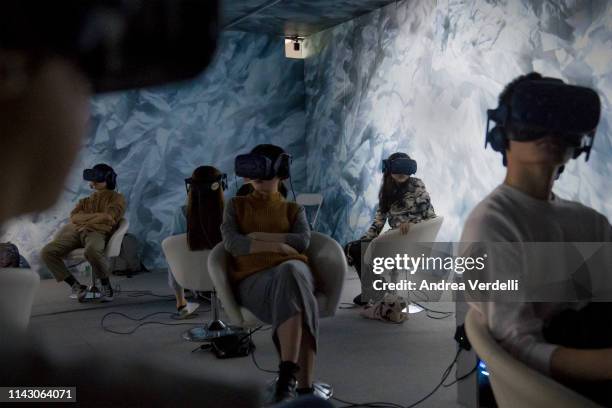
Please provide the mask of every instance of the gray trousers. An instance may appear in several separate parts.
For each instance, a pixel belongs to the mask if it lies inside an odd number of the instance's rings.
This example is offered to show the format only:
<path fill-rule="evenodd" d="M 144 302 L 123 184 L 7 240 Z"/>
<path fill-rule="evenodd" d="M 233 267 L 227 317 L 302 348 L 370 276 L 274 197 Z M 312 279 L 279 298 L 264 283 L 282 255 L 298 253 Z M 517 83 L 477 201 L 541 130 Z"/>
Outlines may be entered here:
<path fill-rule="evenodd" d="M 258 319 L 273 326 L 273 339 L 279 353 L 280 347 L 276 333 L 277 328 L 287 320 L 299 313 L 303 313 L 304 326 L 308 329 L 315 340 L 315 348 L 318 337 L 319 315 L 318 304 L 314 292 L 314 279 L 308 265 L 298 260 L 290 260 L 268 269 L 256 273 L 242 280 L 238 285 L 237 292 L 238 302 L 253 313 Z"/>
<path fill-rule="evenodd" d="M 97 278 L 105 278 L 109 276 L 107 261 L 104 252 L 106 244 L 106 234 L 99 232 L 77 232 L 75 228 L 71 223 L 62 228 L 54 240 L 43 248 L 41 255 L 43 261 L 58 282 L 62 281 L 71 275 L 64 262 L 66 255 L 72 251 L 79 248 L 85 248 L 84 256 L 91 266 L 93 271 Z"/>

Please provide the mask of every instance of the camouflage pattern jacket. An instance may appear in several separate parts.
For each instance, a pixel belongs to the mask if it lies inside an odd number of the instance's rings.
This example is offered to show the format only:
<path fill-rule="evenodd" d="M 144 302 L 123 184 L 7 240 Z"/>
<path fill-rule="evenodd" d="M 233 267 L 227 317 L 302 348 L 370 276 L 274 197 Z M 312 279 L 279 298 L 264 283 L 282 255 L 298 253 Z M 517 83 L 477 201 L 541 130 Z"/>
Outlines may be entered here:
<path fill-rule="evenodd" d="M 392 229 L 398 228 L 401 223 L 417 223 L 427 219 L 437 217 L 431 204 L 429 194 L 426 190 L 424 183 L 419 179 L 414 177 L 410 177 L 406 191 L 402 199 L 395 202 L 391 205 L 388 212 L 382 212 L 379 207 L 377 208 L 375 218 L 367 232 L 362 238 L 371 240 L 375 238 L 379 235 L 387 220 Z"/>

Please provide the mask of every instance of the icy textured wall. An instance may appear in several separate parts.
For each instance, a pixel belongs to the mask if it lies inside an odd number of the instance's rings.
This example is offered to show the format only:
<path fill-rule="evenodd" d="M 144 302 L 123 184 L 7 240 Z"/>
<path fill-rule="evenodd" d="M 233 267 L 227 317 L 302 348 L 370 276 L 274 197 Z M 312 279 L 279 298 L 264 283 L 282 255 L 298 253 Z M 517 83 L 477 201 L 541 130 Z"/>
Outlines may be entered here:
<path fill-rule="evenodd" d="M 476 203 L 502 181 L 504 173 L 500 154 L 484 149 L 485 110 L 496 106 L 496 98 L 505 84 L 518 75 L 534 70 L 579 84 L 595 87 L 600 92 L 603 108 L 602 119 L 590 161 L 585 164 L 584 156 L 568 165 L 555 190 L 562 196 L 581 201 L 612 218 L 612 178 L 612 131 L 610 117 L 612 94 L 612 1 L 541 1 L 537 0 L 477 1 L 440 0 L 399 2 L 316 35 L 312 40 L 324 49 L 305 64 L 307 104 L 308 188 L 312 191 L 323 191 L 325 198 L 319 228 L 342 242 L 359 237 L 368 225 L 377 203 L 381 159 L 395 151 L 405 151 L 419 162 L 418 176 L 425 182 L 437 213 L 446 218 L 438 239 L 458 240 L 465 217 Z"/>
<path fill-rule="evenodd" d="M 108 162 L 118 173 L 118 190 L 126 196 L 129 208 L 127 216 L 130 222 L 130 232 L 138 237 L 144 245 L 145 264 L 150 267 L 164 265 L 159 244 L 168 234 L 173 211 L 185 201 L 184 179 L 199 165 L 213 164 L 227 173 L 233 188 L 233 158 L 237 153 L 245 152 L 258 143 L 275 143 L 284 147 L 295 156 L 294 167 L 296 191 L 305 185 L 304 93 L 303 61 L 284 59 L 284 43 L 279 38 L 230 31 L 222 36 L 216 60 L 203 76 L 192 82 L 162 88 L 113 94 L 94 98 L 92 105 L 92 132 L 69 180 L 63 197 L 56 207 L 35 217 L 23 217 L 8 227 L 2 239 L 15 242 L 36 269 L 40 266 L 38 252 L 67 217 L 78 199 L 90 193 L 87 184 L 81 180 L 82 169 L 98 162 Z"/>

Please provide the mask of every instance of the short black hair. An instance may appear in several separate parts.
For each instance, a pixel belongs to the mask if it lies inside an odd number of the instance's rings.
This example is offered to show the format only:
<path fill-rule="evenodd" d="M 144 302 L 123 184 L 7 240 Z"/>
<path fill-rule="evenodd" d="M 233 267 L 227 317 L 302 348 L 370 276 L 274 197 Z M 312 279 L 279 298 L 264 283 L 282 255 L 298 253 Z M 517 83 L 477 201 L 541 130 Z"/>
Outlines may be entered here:
<path fill-rule="evenodd" d="M 498 105 L 500 106 L 504 105 L 509 107 L 511 104 L 512 98 L 517 85 L 527 81 L 540 80 L 544 77 L 539 73 L 534 71 L 527 74 L 522 75 L 515 78 L 509 83 L 503 89 L 498 98 Z M 508 138 L 505 133 L 505 145 L 501 152 L 503 157 L 502 161 L 504 166 L 508 165 L 507 164 L 507 159 L 505 150 L 509 148 Z M 506 123 L 503 132 L 512 131 L 512 123 Z"/>

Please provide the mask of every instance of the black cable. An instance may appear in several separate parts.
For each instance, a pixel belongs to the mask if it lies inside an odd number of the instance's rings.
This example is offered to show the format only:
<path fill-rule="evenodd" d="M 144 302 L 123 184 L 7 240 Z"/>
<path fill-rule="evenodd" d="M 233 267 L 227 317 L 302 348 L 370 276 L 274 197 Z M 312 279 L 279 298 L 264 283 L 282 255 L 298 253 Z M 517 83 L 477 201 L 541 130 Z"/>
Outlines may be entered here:
<path fill-rule="evenodd" d="M 426 310 L 426 316 L 432 319 L 439 320 L 441 320 L 449 317 L 453 315 L 454 313 L 455 312 L 447 311 L 443 311 L 432 309 L 428 307 L 424 306 L 416 301 L 410 300 L 410 302 L 423 309 Z M 437 314 L 441 315 L 439 317 L 432 315 L 432 313 Z"/>
<path fill-rule="evenodd" d="M 444 387 L 449 387 L 469 377 L 470 376 L 477 370 L 478 366 L 478 360 L 476 364 L 468 373 L 458 377 L 453 381 L 451 383 L 443 384 Z"/>
<path fill-rule="evenodd" d="M 109 312 L 102 317 L 100 324 L 103 330 L 114 334 L 125 335 L 130 335 L 134 333 L 143 326 L 157 324 L 157 325 L 172 326 L 177 326 L 188 325 L 193 326 L 199 323 L 168 323 L 156 321 L 152 321 L 140 323 L 130 330 L 125 332 L 118 331 L 108 328 L 104 326 L 104 322 L 109 316 L 114 315 L 119 315 L 133 321 L 142 321 L 152 316 L 160 314 L 165 314 L 174 315 L 177 313 L 169 312 L 155 312 L 144 316 L 140 318 L 134 318 L 120 312 Z"/>
<path fill-rule="evenodd" d="M 399 404 L 387 402 L 375 402 L 357 403 L 341 399 L 332 395 L 331 399 L 347 405 L 342 406 L 341 408 L 355 408 L 359 407 L 378 408 L 403 408 L 403 406 Z"/>
<path fill-rule="evenodd" d="M 463 349 L 459 348 L 453 360 L 443 373 L 441 381 L 436 386 L 432 391 L 419 400 L 404 408 L 412 408 L 418 405 L 430 397 L 441 387 L 452 371 L 453 366 L 455 365 L 462 350 Z"/>

